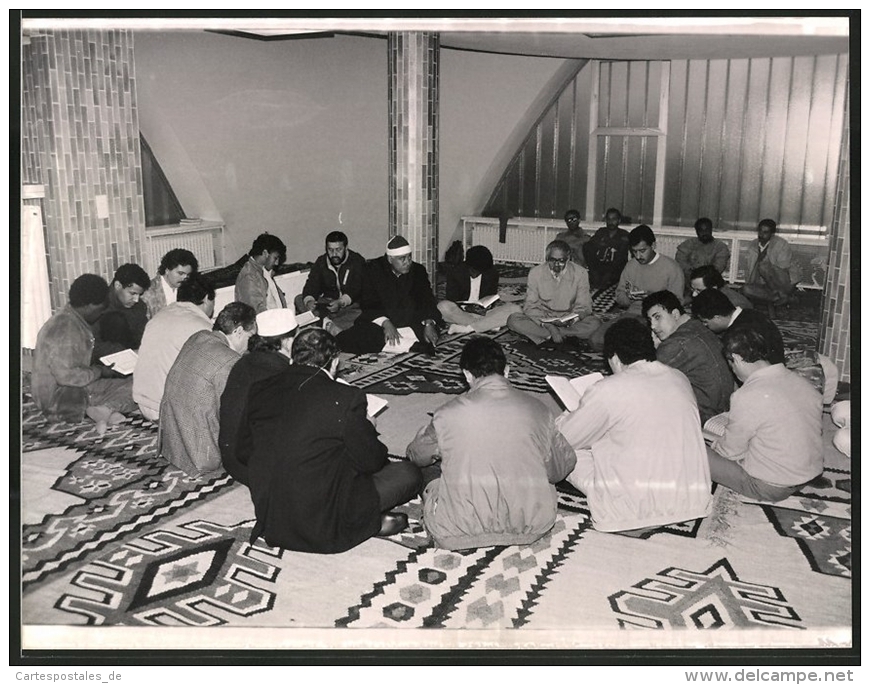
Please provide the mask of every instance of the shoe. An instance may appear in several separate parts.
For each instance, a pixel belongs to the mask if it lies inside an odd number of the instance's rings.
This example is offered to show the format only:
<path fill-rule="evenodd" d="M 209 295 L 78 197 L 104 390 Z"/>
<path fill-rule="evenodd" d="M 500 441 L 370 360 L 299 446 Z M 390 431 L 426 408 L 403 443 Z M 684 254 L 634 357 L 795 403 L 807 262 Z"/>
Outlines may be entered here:
<path fill-rule="evenodd" d="M 406 529 L 408 525 L 408 519 L 407 514 L 395 512 L 390 512 L 381 515 L 381 526 L 379 532 L 375 535 L 378 537 L 387 537 L 395 535 Z"/>

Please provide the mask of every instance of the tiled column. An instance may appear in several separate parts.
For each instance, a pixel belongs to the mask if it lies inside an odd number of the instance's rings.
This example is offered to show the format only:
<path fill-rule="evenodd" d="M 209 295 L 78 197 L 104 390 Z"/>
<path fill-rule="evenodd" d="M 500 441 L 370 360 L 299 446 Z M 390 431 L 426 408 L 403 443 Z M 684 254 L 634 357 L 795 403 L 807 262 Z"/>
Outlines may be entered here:
<path fill-rule="evenodd" d="M 841 381 L 850 383 L 850 337 L 851 333 L 850 318 L 851 313 L 850 280 L 850 160 L 849 147 L 850 141 L 849 120 L 847 114 L 841 146 L 833 222 L 829 236 L 829 251 L 826 281 L 822 300 L 819 351 L 832 359 L 839 368 Z M 845 108 L 848 114 L 849 108 L 848 101 Z"/>
<path fill-rule="evenodd" d="M 65 304 L 70 283 L 84 272 L 96 273 L 109 280 L 118 266 L 127 262 L 142 262 L 145 225 L 142 191 L 139 130 L 134 71 L 132 32 L 113 30 L 39 31 L 22 50 L 22 183 L 45 185 L 44 211 L 52 306 L 55 310 Z M 97 200 L 105 196 L 105 212 L 98 212 Z"/>
<path fill-rule="evenodd" d="M 413 258 L 427 268 L 434 289 L 438 249 L 438 202 L 439 38 L 437 33 L 399 32 L 388 35 L 390 158 L 389 238 L 399 234 L 407 238 L 413 249 Z"/>

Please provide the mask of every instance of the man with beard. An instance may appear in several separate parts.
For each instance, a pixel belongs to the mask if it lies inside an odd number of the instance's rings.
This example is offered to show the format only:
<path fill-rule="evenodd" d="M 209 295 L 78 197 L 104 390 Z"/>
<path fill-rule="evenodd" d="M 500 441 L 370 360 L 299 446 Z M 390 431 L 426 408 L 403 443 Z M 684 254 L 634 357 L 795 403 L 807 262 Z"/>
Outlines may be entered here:
<path fill-rule="evenodd" d="M 628 232 L 618 227 L 623 217 L 617 208 L 608 208 L 605 214 L 605 226 L 598 229 L 594 235 L 581 246 L 585 263 L 589 271 L 589 280 L 590 288 L 594 291 L 609 287 L 617 283 L 619 277 L 629 258 L 629 247 Z"/>
<path fill-rule="evenodd" d="M 691 271 L 699 266 L 711 265 L 721 274 L 728 269 L 730 261 L 730 250 L 726 243 L 713 237 L 713 224 L 710 218 L 702 217 L 697 220 L 694 226 L 697 237 L 688 239 L 680 243 L 677 249 L 675 259 L 683 270 L 686 283 L 689 284 Z"/>
<path fill-rule="evenodd" d="M 325 253 L 318 257 L 309 273 L 301 294 L 295 298 L 296 313 L 300 314 L 309 311 L 324 319 L 324 327 L 335 335 L 351 327 L 361 311 L 359 303 L 362 292 L 365 260 L 360 254 L 348 248 L 348 237 L 342 231 L 332 231 L 325 238 Z"/>
<path fill-rule="evenodd" d="M 397 344 L 402 339 L 399 328 L 412 328 L 417 340 L 410 351 L 434 354 L 444 318 L 438 308 L 426 269 L 423 265 L 413 261 L 411 246 L 403 236 L 396 236 L 387 243 L 385 255 L 366 264 L 360 307 L 362 312 L 352 326 L 335 337 L 342 351 L 358 354 L 380 352 L 387 344 Z"/>
<path fill-rule="evenodd" d="M 629 241 L 633 258 L 624 268 L 617 286 L 615 296 L 616 304 L 624 310 L 617 319 L 630 317 L 645 322 L 642 311 L 642 300 L 649 294 L 663 290 L 671 291 L 679 300 L 683 299 L 685 280 L 682 270 L 674 259 L 655 251 L 656 238 L 651 228 L 646 225 L 641 225 L 629 232 Z M 595 352 L 603 350 L 605 333 L 614 321 L 609 321 L 594 332 L 590 339 L 590 345 Z"/>

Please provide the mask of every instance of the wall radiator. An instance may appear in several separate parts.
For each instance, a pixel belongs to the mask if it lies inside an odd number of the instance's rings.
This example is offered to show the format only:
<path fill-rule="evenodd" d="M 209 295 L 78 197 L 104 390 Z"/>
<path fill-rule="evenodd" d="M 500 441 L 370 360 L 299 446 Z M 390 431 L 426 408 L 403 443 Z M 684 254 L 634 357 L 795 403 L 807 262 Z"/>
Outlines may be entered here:
<path fill-rule="evenodd" d="M 463 217 L 463 245 L 465 249 L 473 245 L 483 245 L 491 251 L 495 262 L 506 263 L 539 264 L 544 261 L 546 247 L 565 227 L 564 221 L 518 217 L 508 220 L 504 243 L 499 241 L 500 226 L 498 219 L 483 217 Z M 792 233 L 781 229 L 777 233 L 789 241 L 796 259 L 801 263 L 803 276 L 798 286 L 809 289 L 821 289 L 824 285 L 827 262 L 828 244 L 825 227 L 798 227 L 799 231 Z M 717 231 L 714 236 L 730 245 L 731 253 L 731 263 L 724 275 L 729 282 L 745 282 L 748 245 L 756 238 L 754 231 Z M 654 228 L 657 252 L 674 258 L 679 244 L 687 238 L 696 236 L 693 228 L 663 226 Z M 590 224 L 583 222 L 581 226 L 591 236 L 603 223 Z"/>
<path fill-rule="evenodd" d="M 223 232 L 224 224 L 220 222 L 201 221 L 195 224 L 179 224 L 146 229 L 146 248 L 144 256 L 148 273 L 155 274 L 162 258 L 170 249 L 181 248 L 189 250 L 196 256 L 200 271 L 225 265 Z"/>

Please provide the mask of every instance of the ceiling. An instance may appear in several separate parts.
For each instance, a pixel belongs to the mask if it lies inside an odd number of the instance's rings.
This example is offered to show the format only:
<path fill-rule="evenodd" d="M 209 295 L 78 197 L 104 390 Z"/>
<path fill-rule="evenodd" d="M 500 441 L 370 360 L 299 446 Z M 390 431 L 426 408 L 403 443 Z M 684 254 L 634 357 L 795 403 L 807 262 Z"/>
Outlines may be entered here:
<path fill-rule="evenodd" d="M 320 39 L 339 34 L 384 36 L 393 31 L 426 31 L 439 33 L 442 48 L 544 57 L 614 59 L 699 59 L 765 57 L 844 53 L 849 51 L 849 15 L 829 17 L 685 17 L 491 18 L 310 18 L 304 19 L 248 18 L 168 19 L 159 18 L 105 19 L 80 18 L 42 19 L 22 19 L 24 31 L 65 28 L 125 28 L 145 30 L 210 30 L 253 39 L 271 41 Z"/>

